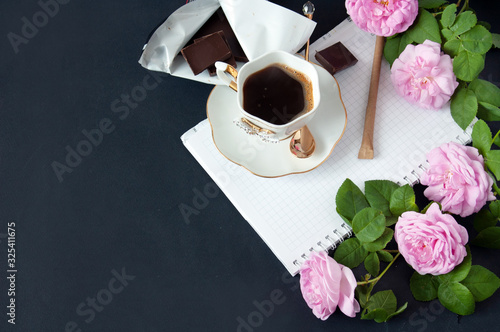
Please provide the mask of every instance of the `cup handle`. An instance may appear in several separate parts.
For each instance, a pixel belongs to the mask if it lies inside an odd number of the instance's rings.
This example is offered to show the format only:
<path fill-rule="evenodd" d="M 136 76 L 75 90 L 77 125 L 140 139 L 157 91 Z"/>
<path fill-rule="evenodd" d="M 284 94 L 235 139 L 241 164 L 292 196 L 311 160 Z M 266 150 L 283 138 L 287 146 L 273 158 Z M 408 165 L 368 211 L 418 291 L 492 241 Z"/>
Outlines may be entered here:
<path fill-rule="evenodd" d="M 237 91 L 237 85 L 235 81 L 237 78 L 238 73 L 236 69 L 232 66 L 228 64 L 223 62 L 217 61 L 215 64 L 217 75 L 221 81 L 235 91 Z M 225 74 L 228 73 L 234 78 L 234 80 L 229 77 L 229 76 Z"/>

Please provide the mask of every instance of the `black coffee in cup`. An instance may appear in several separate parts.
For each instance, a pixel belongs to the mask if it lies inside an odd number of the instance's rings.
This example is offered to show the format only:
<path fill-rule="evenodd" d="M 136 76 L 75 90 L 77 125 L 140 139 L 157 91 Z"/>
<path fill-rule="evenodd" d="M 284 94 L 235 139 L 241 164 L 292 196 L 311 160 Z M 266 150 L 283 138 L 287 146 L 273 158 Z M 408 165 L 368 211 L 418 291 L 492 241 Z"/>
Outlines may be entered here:
<path fill-rule="evenodd" d="M 248 113 L 263 120 L 273 124 L 280 125 L 285 124 L 293 120 L 302 114 L 311 110 L 314 106 L 311 82 L 308 76 L 285 65 L 277 63 L 268 66 L 248 76 L 243 85 L 243 109 Z"/>

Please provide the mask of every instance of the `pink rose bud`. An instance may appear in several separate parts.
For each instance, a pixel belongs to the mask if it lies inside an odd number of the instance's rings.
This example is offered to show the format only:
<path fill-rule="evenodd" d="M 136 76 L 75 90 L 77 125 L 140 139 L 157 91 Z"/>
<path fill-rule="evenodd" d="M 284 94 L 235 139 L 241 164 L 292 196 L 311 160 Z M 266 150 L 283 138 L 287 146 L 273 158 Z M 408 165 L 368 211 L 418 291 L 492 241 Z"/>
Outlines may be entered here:
<path fill-rule="evenodd" d="M 415 45 L 409 44 L 394 62 L 391 68 L 391 80 L 398 94 L 402 96 L 408 101 L 421 107 L 427 109 L 441 109 L 450 99 L 458 85 L 453 69 L 452 61 L 449 55 L 441 53 L 440 44 L 426 39 L 423 44 Z"/>
<path fill-rule="evenodd" d="M 483 158 L 476 148 L 459 144 L 454 142 L 450 142 L 432 150 L 427 155 L 427 159 L 429 163 L 429 169 L 422 175 L 420 180 L 422 184 L 429 187 L 424 190 L 424 195 L 430 200 L 439 202 L 442 206 L 442 210 L 465 217 L 477 212 L 489 201 L 495 200 L 495 196 L 492 191 L 493 180 L 489 174 L 485 171 Z"/>
<path fill-rule="evenodd" d="M 445 274 L 453 270 L 457 265 L 461 263 L 467 254 L 465 246 L 468 240 L 468 234 L 465 228 L 457 223 L 451 214 L 442 214 L 437 203 L 433 203 L 424 214 L 411 211 L 403 213 L 399 218 L 395 228 L 395 233 L 394 237 L 398 245 L 401 254 L 409 265 L 421 275 L 427 274 L 438 275 Z"/>
<path fill-rule="evenodd" d="M 413 23 L 418 13 L 418 0 L 387 0 L 383 1 L 371 0 L 346 0 L 345 5 L 347 12 L 358 27 L 365 31 L 381 36 L 391 36 L 397 33 L 406 31 Z"/>
<path fill-rule="evenodd" d="M 358 302 L 354 297 L 354 293 L 357 283 L 352 271 L 348 268 L 338 263 L 325 252 L 321 252 L 312 252 L 307 261 L 302 264 L 300 271 L 301 276 L 300 283 L 302 294 L 306 302 L 313 312 L 316 317 L 325 320 L 334 312 L 338 306 L 343 313 L 349 317 L 353 317 L 361 310 Z"/>

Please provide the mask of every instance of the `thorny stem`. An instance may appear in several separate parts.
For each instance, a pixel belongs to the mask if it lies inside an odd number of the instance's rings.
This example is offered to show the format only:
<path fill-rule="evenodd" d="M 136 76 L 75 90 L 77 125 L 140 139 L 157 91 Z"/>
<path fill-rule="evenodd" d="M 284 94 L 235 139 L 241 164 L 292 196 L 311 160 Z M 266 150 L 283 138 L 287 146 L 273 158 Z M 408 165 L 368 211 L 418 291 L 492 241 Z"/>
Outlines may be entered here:
<path fill-rule="evenodd" d="M 382 277 L 388 270 L 400 255 L 400 252 L 398 252 L 396 256 L 393 259 L 382 272 L 378 277 L 365 281 L 357 282 L 357 284 L 358 286 L 367 284 L 374 283 L 378 282 Z"/>

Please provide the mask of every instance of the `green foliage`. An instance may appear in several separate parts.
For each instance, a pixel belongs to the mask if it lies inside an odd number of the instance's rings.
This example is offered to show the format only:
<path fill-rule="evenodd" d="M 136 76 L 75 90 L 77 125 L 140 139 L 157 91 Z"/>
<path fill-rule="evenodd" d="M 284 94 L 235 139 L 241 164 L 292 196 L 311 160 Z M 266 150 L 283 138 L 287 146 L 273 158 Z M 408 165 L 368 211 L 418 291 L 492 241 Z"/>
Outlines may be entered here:
<path fill-rule="evenodd" d="M 356 267 L 363 262 L 369 252 L 365 249 L 357 238 L 349 238 L 340 244 L 338 248 L 336 249 L 334 254 L 334 258 L 337 262 L 346 266 L 352 268 Z"/>
<path fill-rule="evenodd" d="M 468 89 L 463 86 L 459 86 L 456 90 L 454 96 L 451 101 L 450 107 L 452 116 L 455 121 L 462 129 L 466 129 L 468 125 L 472 122 L 475 117 L 477 113 L 478 105 L 477 99 L 474 92 Z"/>
<path fill-rule="evenodd" d="M 350 179 L 346 179 L 340 187 L 337 193 L 336 198 L 336 205 L 338 213 L 349 220 L 353 219 L 356 213 L 369 206 L 369 205 L 364 195 L 361 191 Z"/>
<path fill-rule="evenodd" d="M 386 180 L 365 181 L 365 194 L 348 178 L 337 193 L 336 202 L 342 204 L 338 209 L 344 218 L 349 215 L 355 237 L 348 239 L 339 245 L 334 254 L 334 260 L 352 269 L 362 265 L 367 272 L 358 284 L 355 293 L 362 309 L 361 319 L 374 319 L 377 322 L 385 322 L 406 309 L 407 303 L 397 309 L 396 297 L 392 290 L 385 290 L 372 294 L 375 285 L 400 255 L 393 256 L 390 250 L 385 249 L 393 240 L 394 230 L 386 225 L 386 218 L 396 218 L 406 211 L 420 211 L 415 202 L 415 193 L 409 185 L 401 186 Z M 500 279 L 493 273 L 480 265 L 472 265 L 472 256 L 469 246 L 466 246 L 467 254 L 462 262 L 447 274 L 435 276 L 431 275 L 420 275 L 415 271 L 410 280 L 410 290 L 417 301 L 430 301 L 437 298 L 448 310 L 461 315 L 468 315 L 475 311 L 475 302 L 484 300 L 494 294 L 500 286 Z M 500 227 L 495 226 L 500 219 L 500 201 L 494 201 L 475 216 L 474 225 L 479 234 L 472 243 L 493 248 L 500 248 Z M 472 135 L 474 146 L 482 153 L 491 152 L 492 145 L 495 140 L 485 122 L 480 120 L 475 124 Z M 419 213 L 426 213 L 428 205 Z M 480 82 L 475 86 L 479 88 L 484 83 Z M 388 265 L 382 271 L 382 264 Z"/>
<path fill-rule="evenodd" d="M 433 300 L 437 298 L 437 287 L 436 283 L 431 275 L 427 274 L 425 275 L 421 275 L 415 271 L 412 276 L 410 280 L 410 288 L 415 299 L 419 301 L 429 301 Z"/>
<path fill-rule="evenodd" d="M 382 235 L 378 238 L 370 242 L 364 243 L 363 244 L 363 245 L 367 251 L 372 252 L 379 252 L 383 250 L 392 239 L 394 234 L 394 231 L 390 228 L 385 228 L 385 229 Z M 392 255 L 391 258 L 389 261 L 392 260 Z"/>
<path fill-rule="evenodd" d="M 422 43 L 426 40 L 430 40 L 438 43 L 442 42 L 438 23 L 436 19 L 430 12 L 426 10 L 421 8 L 417 17 L 414 23 L 404 34 L 408 34 L 408 37 L 413 41 L 417 43 Z"/>
<path fill-rule="evenodd" d="M 364 309 L 361 316 L 361 319 L 372 319 L 379 323 L 388 321 L 392 317 L 402 312 L 407 308 L 407 302 L 397 310 L 397 300 L 392 290 L 384 290 L 376 293 L 372 296 L 368 300 Z"/>
<path fill-rule="evenodd" d="M 362 264 L 368 273 L 356 289 L 356 295 L 363 310 L 362 319 L 373 319 L 377 322 L 384 322 L 405 310 L 407 303 L 397 309 L 395 296 L 391 290 L 382 291 L 372 295 L 372 291 L 375 285 L 397 258 L 399 254 L 395 257 L 385 248 L 393 240 L 394 230 L 388 226 L 394 224 L 400 214 L 408 209 L 418 211 L 415 201 L 415 195 L 413 189 L 408 185 L 401 187 L 396 183 L 386 180 L 365 181 L 365 194 L 348 178 L 342 185 L 336 196 L 337 210 L 343 218 L 350 219 L 355 237 L 348 239 L 339 245 L 334 254 L 334 260 L 350 268 L 355 268 Z M 381 273 L 382 263 L 389 263 Z M 387 219 L 392 219 L 388 223 Z"/>
<path fill-rule="evenodd" d="M 482 230 L 481 230 L 477 236 L 472 242 L 473 245 L 494 249 L 500 249 L 500 227 L 488 227 Z"/>
<path fill-rule="evenodd" d="M 448 1 L 444 0 L 419 0 L 419 7 L 429 9 L 436 8 L 446 3 Z"/>
<path fill-rule="evenodd" d="M 500 105 L 498 101 L 500 94 L 494 84 L 477 79 L 485 65 L 485 54 L 493 47 L 500 47 L 500 35 L 489 31 L 490 25 L 486 22 L 478 21 L 477 17 L 473 10 L 468 7 L 468 1 L 458 12 L 457 4 L 441 0 L 419 0 L 419 12 L 415 21 L 408 30 L 391 37 L 387 38 L 384 49 L 384 56 L 391 66 L 408 44 L 421 44 L 427 39 L 441 44 L 441 49 L 453 59 L 453 70 L 460 85 L 451 98 L 451 107 L 453 119 L 464 129 L 473 121 L 476 116 L 487 121 L 500 121 Z M 483 93 L 476 91 L 484 88 L 487 83 L 488 91 Z M 468 88 L 467 83 L 472 83 Z"/>
<path fill-rule="evenodd" d="M 473 146 L 478 149 L 478 150 L 481 155 L 485 155 L 491 149 L 492 143 L 492 134 L 490 129 L 488 125 L 482 120 L 478 120 L 474 125 L 472 135 Z"/>
<path fill-rule="evenodd" d="M 472 294 L 476 302 L 479 302 L 484 300 L 491 296 L 500 286 L 500 279 L 493 273 L 487 269 L 481 266 L 477 265 L 473 265 L 470 270 L 469 274 L 462 282 L 463 285 L 467 287 Z"/>
<path fill-rule="evenodd" d="M 364 266 L 367 271 L 370 275 L 375 277 L 379 275 L 380 269 L 380 261 L 378 256 L 376 252 L 372 252 L 367 255 L 367 256 L 364 261 Z"/>
<path fill-rule="evenodd" d="M 473 313 L 475 309 L 475 303 L 474 298 L 472 294 L 467 287 L 460 283 L 456 282 L 450 283 L 444 283 L 439 285 L 438 292 L 438 298 L 441 303 L 449 310 L 460 315 L 468 315 Z"/>
<path fill-rule="evenodd" d="M 415 271 L 410 280 L 410 288 L 415 299 L 421 301 L 430 301 L 436 298 L 449 310 L 460 315 L 464 315 L 473 314 L 475 307 L 475 302 L 482 301 L 493 295 L 496 290 L 500 287 L 500 279 L 493 273 L 484 267 L 477 265 L 472 265 L 471 249 L 467 246 L 467 255 L 462 263 L 455 267 L 456 268 L 447 274 L 436 276 L 428 275 L 420 275 Z"/>
<path fill-rule="evenodd" d="M 391 197 L 395 190 L 396 190 L 400 187 L 396 183 L 386 180 L 372 180 L 365 182 L 365 194 L 370 206 L 382 211 L 385 216 L 388 217 L 392 216 L 390 209 L 390 203 Z"/>
<path fill-rule="evenodd" d="M 492 43 L 495 48 L 500 48 L 500 34 L 496 33 L 492 33 Z"/>
<path fill-rule="evenodd" d="M 393 215 L 400 216 L 403 212 L 410 211 L 419 211 L 418 207 L 415 202 L 415 194 L 412 188 L 408 184 L 401 187 L 394 191 L 391 197 L 390 206 L 390 210 Z"/>
<path fill-rule="evenodd" d="M 375 240 L 380 237 L 383 233 L 385 228 L 385 218 L 382 212 L 374 208 L 367 207 L 355 215 L 352 222 L 353 226 L 353 231 L 357 238 L 362 242 L 371 242 Z"/>
<path fill-rule="evenodd" d="M 499 180 L 500 178 L 500 150 L 491 150 L 486 153 L 485 158 L 485 164 L 488 169 L 493 173 L 497 180 Z"/>

